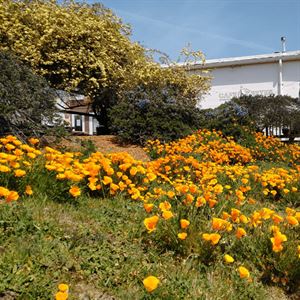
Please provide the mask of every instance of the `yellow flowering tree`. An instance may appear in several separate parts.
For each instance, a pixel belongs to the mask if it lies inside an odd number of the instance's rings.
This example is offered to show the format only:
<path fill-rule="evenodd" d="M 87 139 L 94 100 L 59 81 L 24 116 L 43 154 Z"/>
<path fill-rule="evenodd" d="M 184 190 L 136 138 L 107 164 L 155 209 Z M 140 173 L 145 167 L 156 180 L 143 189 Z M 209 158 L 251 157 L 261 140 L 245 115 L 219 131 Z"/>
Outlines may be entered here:
<path fill-rule="evenodd" d="M 130 27 L 126 25 L 109 9 L 100 4 L 92 4 L 68 2 L 44 1 L 40 0 L 28 1 L 21 1 L 3 0 L 0 4 L 0 50 L 10 50 L 27 63 L 39 74 L 45 77 L 55 88 L 82 93 L 91 98 L 93 109 L 100 122 L 104 125 L 108 123 L 107 109 L 122 98 L 124 92 L 131 90 L 140 85 L 152 85 L 158 88 L 168 85 L 175 86 L 178 92 L 182 95 L 182 99 L 196 103 L 197 95 L 208 90 L 208 77 L 188 76 L 183 68 L 174 66 L 169 68 L 162 68 L 147 55 L 145 49 L 137 43 L 130 42 Z"/>

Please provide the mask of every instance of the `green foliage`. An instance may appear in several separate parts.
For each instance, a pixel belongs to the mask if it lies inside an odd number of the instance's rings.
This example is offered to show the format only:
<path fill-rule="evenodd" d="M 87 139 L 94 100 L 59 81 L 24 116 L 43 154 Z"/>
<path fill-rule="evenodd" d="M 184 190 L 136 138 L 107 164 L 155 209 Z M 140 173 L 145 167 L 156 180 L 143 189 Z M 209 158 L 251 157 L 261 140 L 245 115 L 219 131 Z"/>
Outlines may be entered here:
<path fill-rule="evenodd" d="M 254 142 L 252 132 L 261 131 L 267 127 L 290 128 L 289 135 L 294 135 L 300 132 L 299 124 L 300 114 L 300 104 L 299 100 L 288 96 L 277 96 L 273 95 L 267 96 L 262 96 L 258 95 L 254 96 L 248 96 L 244 95 L 239 98 L 234 98 L 214 109 L 208 109 L 201 112 L 204 116 L 206 120 L 204 127 L 213 130 L 211 129 L 221 130 L 225 136 L 233 136 L 235 140 L 246 146 L 251 146 Z"/>
<path fill-rule="evenodd" d="M 200 115 L 197 108 L 187 103 L 184 105 L 181 101 L 181 94 L 177 92 L 175 87 L 171 86 L 161 90 L 154 87 L 146 87 L 138 89 L 126 94 L 126 99 L 118 103 L 110 110 L 111 126 L 112 131 L 124 142 L 138 143 L 143 145 L 148 139 L 157 139 L 166 142 L 180 138 L 189 134 L 193 131 L 198 128 L 200 121 Z"/>
<path fill-rule="evenodd" d="M 100 201 L 86 198 L 75 207 L 72 203 L 58 204 L 36 194 L 34 197 L 16 205 L 9 206 L 5 205 L 0 205 L 0 240 L 1 244 L 0 269 L 0 297 L 11 295 L 16 299 L 52 299 L 57 289 L 57 284 L 64 282 L 68 283 L 70 287 L 70 299 L 79 299 L 83 298 L 96 299 L 100 297 L 107 299 L 183 299 L 271 299 L 272 294 L 268 295 L 267 290 L 261 283 L 256 282 L 250 283 L 235 276 L 236 269 L 224 265 L 221 261 L 216 267 L 203 265 L 196 257 L 192 256 L 186 259 L 174 256 L 173 251 L 167 251 L 162 254 L 159 249 L 155 249 L 155 244 L 145 244 L 141 234 L 141 230 L 136 228 L 136 222 L 142 223 L 143 216 L 140 212 L 141 208 L 136 202 L 129 202 L 124 199 L 104 199 Z M 145 291 L 141 281 L 150 274 L 155 274 L 161 279 L 162 283 L 158 289 L 150 294 Z"/>
<path fill-rule="evenodd" d="M 93 153 L 97 151 L 97 148 L 95 144 L 92 140 L 88 139 L 89 140 L 84 140 L 76 139 L 77 143 L 80 143 L 81 149 L 81 151 L 80 151 L 83 155 L 83 157 L 88 157 Z"/>
<path fill-rule="evenodd" d="M 260 166 L 255 166 L 254 161 L 245 169 L 238 160 L 234 165 L 219 162 L 229 151 L 232 159 L 240 150 L 248 163 L 246 151 L 215 132 L 210 133 L 206 130 L 197 138 L 195 134 L 172 144 L 162 146 L 158 144 L 156 148 L 160 150 L 164 147 L 176 151 L 164 161 L 164 157 L 152 163 L 138 164 L 125 154 L 111 154 L 103 157 L 100 153 L 91 154 L 92 161 L 79 154 L 68 152 L 61 154 L 50 148 L 38 151 L 27 145 L 19 145 L 20 149 L 41 155 L 31 158 L 26 154 L 18 160 L 20 169 L 26 168 L 26 176 L 16 177 L 14 168 L 11 173 L 0 171 L 0 185 L 19 192 L 20 200 L 7 203 L 1 198 L 0 214 L 0 297 L 12 296 L 16 299 L 52 299 L 58 283 L 65 282 L 70 285 L 70 299 L 90 298 L 147 299 L 266 299 L 284 299 L 283 289 L 297 296 L 300 269 L 299 250 L 300 226 L 291 225 L 286 220 L 288 213 L 298 217 L 297 212 L 292 210 L 297 204 L 284 212 L 285 206 L 292 194 L 299 199 L 300 182 L 298 173 L 281 158 L 281 164 L 258 162 Z M 128 187 L 138 187 L 151 197 L 133 201 L 127 189 L 113 194 L 112 185 L 104 183 L 104 175 L 109 175 L 116 183 L 120 182 L 120 175 L 127 180 Z M 169 219 L 160 216 L 157 229 L 149 233 L 144 224 L 145 218 L 149 217 L 144 205 L 153 202 L 151 215 L 161 216 L 164 212 L 161 206 L 166 201 L 170 201 L 173 216 Z M 287 237 L 281 252 L 273 252 L 270 227 L 275 224 L 273 218 L 275 212 L 283 218 L 280 229 Z M 150 274 L 158 277 L 161 283 L 153 293 L 147 293 L 141 281 Z M 5 146 L 19 143 L 11 136 L 1 140 L 3 144 L 1 155 L 3 165 L 5 156 L 10 166 L 16 166 L 9 161 L 13 156 Z M 228 230 L 213 228 L 212 218 L 222 218 L 226 211 L 233 229 Z M 89 197 L 87 184 L 96 178 L 101 185 L 100 194 Z M 213 245 L 202 239 L 204 233 L 221 233 L 220 241 Z M 198 160 L 193 158 L 202 143 L 203 148 L 201 152 L 214 154 L 219 163 L 210 159 L 205 161 L 204 155 Z M 81 195 L 75 199 L 67 192 L 73 184 L 80 186 Z M 250 278 L 240 278 L 237 268 L 242 265 L 250 270 Z M 269 152 L 273 152 L 276 147 L 272 138 L 261 140 L 269 147 Z M 193 193 L 194 203 L 203 198 L 207 205 L 187 202 L 187 193 Z M 267 188 L 275 190 L 281 195 L 279 200 L 270 192 L 266 198 L 262 191 Z M 238 227 L 246 228 L 246 236 L 239 239 L 235 234 Z M 231 254 L 236 260 L 228 265 L 224 260 L 224 254 Z M 268 286 L 275 283 L 281 293 L 274 296 L 273 289 L 270 293 Z M 183 217 L 191 222 L 187 228 L 182 228 L 180 221 Z M 32 195 L 24 193 L 25 185 L 32 185 Z M 150 181 L 150 173 L 143 168 L 150 165 L 151 174 L 160 174 Z M 183 231 L 188 234 L 185 240 L 178 239 L 178 233 Z M 87 141 L 87 153 L 93 150 L 93 144 Z M 232 213 L 232 207 L 241 210 L 235 218 Z M 238 198 L 238 189 L 244 189 L 242 200 Z M 79 172 L 87 176 L 78 181 Z M 45 167 L 46 160 L 56 162 Z M 99 169 L 92 163 L 99 159 Z M 63 179 L 62 174 L 70 174 L 68 179 Z M 168 195 L 169 191 L 174 191 L 174 196 Z M 295 155 L 300 152 L 295 147 Z M 212 194 L 217 187 L 219 192 Z M 283 188 L 289 189 L 287 195 Z M 286 174 L 278 178 L 277 174 Z M 254 219 L 254 213 L 260 217 Z"/>
<path fill-rule="evenodd" d="M 214 130 L 213 129 L 222 131 L 224 136 L 232 136 L 236 142 L 242 143 L 245 146 L 249 146 L 256 141 L 255 140 L 253 134 L 255 128 L 255 124 L 248 114 L 248 110 L 244 107 L 238 104 L 233 101 L 230 101 L 225 103 L 214 109 L 202 110 L 201 113 L 205 119 L 204 127 L 210 130 Z"/>
<path fill-rule="evenodd" d="M 55 106 L 55 96 L 45 80 L 41 77 L 35 74 L 25 65 L 11 55 L 5 52 L 0 52 L 0 124 L 1 122 L 0 134 L 11 132 L 18 134 L 32 135 L 34 133 L 39 134 L 44 133 L 47 128 L 47 124 L 54 126 L 58 125 L 60 120 L 57 115 L 57 110 Z"/>
<path fill-rule="evenodd" d="M 291 127 L 292 133 L 300 132 L 299 124 L 300 114 L 300 103 L 297 98 L 293 98 L 289 96 L 283 95 L 277 96 L 273 95 L 267 96 L 262 96 L 258 95 L 254 96 L 249 95 L 249 96 L 244 95 L 238 98 L 233 98 L 232 102 L 242 107 L 248 111 L 248 115 L 250 119 L 254 122 L 256 127 L 260 130 L 270 126 L 277 127 Z"/>

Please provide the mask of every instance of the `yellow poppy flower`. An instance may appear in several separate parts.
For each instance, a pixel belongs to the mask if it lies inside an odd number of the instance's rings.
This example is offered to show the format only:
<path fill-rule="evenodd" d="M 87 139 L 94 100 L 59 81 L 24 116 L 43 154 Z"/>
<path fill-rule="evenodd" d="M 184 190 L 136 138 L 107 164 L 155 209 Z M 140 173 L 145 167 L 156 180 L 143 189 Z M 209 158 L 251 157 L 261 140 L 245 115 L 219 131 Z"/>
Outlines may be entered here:
<path fill-rule="evenodd" d="M 187 235 L 187 233 L 185 232 L 181 232 L 183 233 L 178 233 L 178 235 L 177 235 L 179 239 L 184 240 L 186 239 Z"/>
<path fill-rule="evenodd" d="M 160 282 L 160 281 L 157 277 L 153 276 L 149 276 L 143 280 L 143 283 L 145 288 L 148 292 L 152 292 L 153 291 L 157 288 Z"/>
<path fill-rule="evenodd" d="M 131 167 L 130 171 L 130 175 L 133 176 L 135 176 L 137 174 L 138 170 L 136 167 Z"/>
<path fill-rule="evenodd" d="M 144 203 L 144 208 L 147 213 L 150 213 L 152 210 L 154 206 L 154 204 L 146 203 Z"/>
<path fill-rule="evenodd" d="M 230 263 L 234 262 L 234 258 L 231 256 L 227 254 L 225 254 L 224 257 L 225 262 L 229 264 Z"/>
<path fill-rule="evenodd" d="M 292 216 L 287 216 L 286 218 L 289 224 L 293 226 L 295 226 L 299 225 L 299 223 L 296 217 Z"/>
<path fill-rule="evenodd" d="M 180 221 L 180 225 L 182 229 L 186 229 L 190 224 L 190 221 L 189 221 L 185 219 L 181 219 Z"/>
<path fill-rule="evenodd" d="M 287 241 L 287 239 L 286 235 L 282 234 L 279 230 L 273 230 L 274 234 L 274 237 L 270 238 L 270 239 L 272 243 L 272 250 L 275 252 L 279 252 L 283 250 L 283 248 L 282 243 L 286 241 Z"/>
<path fill-rule="evenodd" d="M 33 193 L 32 189 L 30 185 L 27 185 L 25 191 L 26 194 L 28 195 L 32 195 Z"/>
<path fill-rule="evenodd" d="M 174 216 L 172 212 L 170 211 L 165 210 L 165 211 L 162 212 L 162 215 L 165 220 L 167 220 L 173 217 Z"/>
<path fill-rule="evenodd" d="M 80 196 L 81 192 L 79 187 L 75 186 L 73 186 L 69 189 L 69 193 L 74 197 L 76 197 Z"/>
<path fill-rule="evenodd" d="M 239 239 L 246 235 L 246 232 L 243 228 L 239 227 L 236 232 L 236 237 Z"/>
<path fill-rule="evenodd" d="M 272 217 L 273 222 L 276 224 L 278 224 L 284 220 L 283 217 L 279 216 L 278 214 L 274 214 Z"/>
<path fill-rule="evenodd" d="M 250 273 L 248 269 L 242 266 L 241 265 L 238 269 L 240 277 L 241 278 L 248 278 L 250 277 Z"/>
<path fill-rule="evenodd" d="M 69 286 L 66 284 L 62 283 L 58 285 L 58 287 L 59 291 L 63 292 L 67 292 L 69 290 Z"/>
<path fill-rule="evenodd" d="M 36 138 L 31 138 L 28 140 L 30 144 L 35 145 L 39 143 L 39 140 Z"/>
<path fill-rule="evenodd" d="M 57 292 L 55 296 L 55 300 L 67 300 L 68 298 L 68 293 L 63 292 L 59 291 L 60 292 Z"/>
<path fill-rule="evenodd" d="M 104 179 L 101 181 L 106 185 L 111 184 L 113 182 L 112 178 L 108 176 L 104 176 Z"/>
<path fill-rule="evenodd" d="M 0 187 L 0 197 L 7 197 L 9 195 L 10 191 L 8 189 L 1 186 Z"/>
<path fill-rule="evenodd" d="M 165 202 L 161 202 L 159 205 L 159 208 L 163 211 L 170 210 L 171 208 L 171 204 L 167 201 L 163 201 Z"/>
<path fill-rule="evenodd" d="M 219 234 L 212 233 L 214 234 L 208 234 L 204 233 L 202 236 L 202 238 L 206 241 L 210 241 L 212 245 L 214 245 L 218 244 L 219 241 L 221 237 Z"/>
<path fill-rule="evenodd" d="M 169 191 L 168 190 L 167 195 L 169 198 L 174 198 L 175 194 L 173 191 Z"/>
<path fill-rule="evenodd" d="M 219 234 L 211 234 L 211 235 L 210 239 L 212 244 L 214 245 L 218 244 L 219 241 L 221 237 Z"/>
<path fill-rule="evenodd" d="M 149 173 L 148 172 L 147 177 L 149 181 L 154 181 L 157 177 L 154 173 Z"/>
<path fill-rule="evenodd" d="M 17 169 L 17 171 L 16 169 L 14 173 L 16 177 L 23 177 L 26 173 L 26 171 L 19 169 Z"/>
<path fill-rule="evenodd" d="M 145 218 L 144 220 L 144 224 L 148 231 L 148 233 L 150 233 L 155 230 L 156 230 L 156 227 L 159 220 L 159 217 L 157 216 L 151 216 L 153 217 Z"/>
<path fill-rule="evenodd" d="M 9 202 L 18 200 L 19 196 L 19 194 L 15 191 L 9 191 L 9 192 L 5 198 L 6 202 Z"/>

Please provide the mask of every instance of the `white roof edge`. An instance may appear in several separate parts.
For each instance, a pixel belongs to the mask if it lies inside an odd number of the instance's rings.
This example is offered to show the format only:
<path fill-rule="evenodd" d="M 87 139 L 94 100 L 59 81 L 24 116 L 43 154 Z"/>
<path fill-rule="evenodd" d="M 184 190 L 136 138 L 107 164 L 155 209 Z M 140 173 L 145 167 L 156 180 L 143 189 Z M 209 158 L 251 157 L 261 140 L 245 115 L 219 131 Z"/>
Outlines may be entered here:
<path fill-rule="evenodd" d="M 202 62 L 188 63 L 190 69 L 203 69 L 221 67 L 241 65 L 257 64 L 262 63 L 267 63 L 277 61 L 282 57 L 282 61 L 296 60 L 300 60 L 300 49 L 295 51 L 291 51 L 266 54 L 249 56 L 235 57 L 224 58 L 216 59 L 210 59 L 206 60 L 204 64 Z M 177 64 L 182 66 L 187 65 L 185 62 Z"/>

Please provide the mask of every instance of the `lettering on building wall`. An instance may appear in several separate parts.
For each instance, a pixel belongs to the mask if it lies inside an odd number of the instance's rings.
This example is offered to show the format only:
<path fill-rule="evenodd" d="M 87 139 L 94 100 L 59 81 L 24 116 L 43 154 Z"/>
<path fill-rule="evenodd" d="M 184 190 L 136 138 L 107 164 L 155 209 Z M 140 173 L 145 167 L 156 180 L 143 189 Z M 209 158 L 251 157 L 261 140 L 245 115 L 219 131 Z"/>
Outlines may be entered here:
<path fill-rule="evenodd" d="M 235 92 L 231 92 L 219 93 L 218 96 L 220 100 L 226 101 L 231 99 L 235 97 L 238 98 L 244 95 L 250 95 L 255 96 L 253 95 L 269 96 L 275 93 L 274 92 L 273 90 L 252 90 L 245 88 L 241 88 L 239 91 Z"/>

